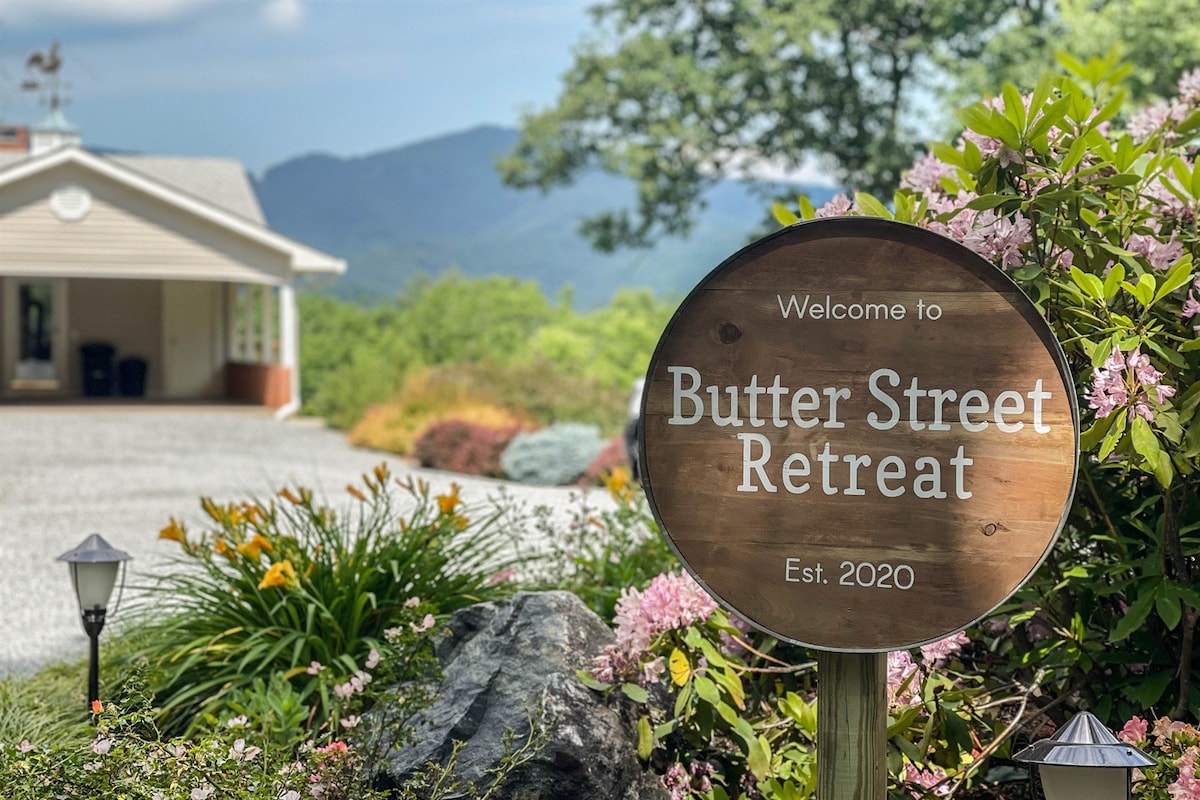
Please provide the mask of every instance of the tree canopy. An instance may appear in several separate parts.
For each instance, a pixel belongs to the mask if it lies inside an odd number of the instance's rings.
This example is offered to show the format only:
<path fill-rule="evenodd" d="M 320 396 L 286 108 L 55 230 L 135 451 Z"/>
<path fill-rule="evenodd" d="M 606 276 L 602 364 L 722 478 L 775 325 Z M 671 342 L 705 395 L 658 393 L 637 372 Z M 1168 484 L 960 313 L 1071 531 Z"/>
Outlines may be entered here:
<path fill-rule="evenodd" d="M 592 8 L 596 29 L 578 45 L 556 104 L 524 115 L 518 145 L 498 166 L 506 184 L 544 190 L 572 183 L 589 170 L 599 169 L 631 178 L 638 192 L 633 208 L 602 210 L 582 222 L 581 231 L 599 250 L 651 245 L 661 235 L 688 234 L 708 188 L 724 176 L 751 173 L 764 166 L 794 172 L 814 157 L 846 188 L 890 192 L 926 139 L 945 134 L 944 99 L 963 90 L 997 92 L 1002 78 L 1040 75 L 1060 46 L 1075 47 L 1084 56 L 1104 53 L 1123 40 L 1134 67 L 1133 96 L 1169 92 L 1169 81 L 1194 54 L 1198 33 L 1186 0 L 1102 0 L 604 0 Z"/>

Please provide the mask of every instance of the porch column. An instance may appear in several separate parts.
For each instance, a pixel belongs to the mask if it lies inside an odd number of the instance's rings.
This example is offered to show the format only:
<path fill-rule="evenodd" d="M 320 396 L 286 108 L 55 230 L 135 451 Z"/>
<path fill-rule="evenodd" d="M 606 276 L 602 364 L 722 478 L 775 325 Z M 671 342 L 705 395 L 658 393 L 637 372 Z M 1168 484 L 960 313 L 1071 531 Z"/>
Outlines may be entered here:
<path fill-rule="evenodd" d="M 279 411 L 285 415 L 293 413 L 300 407 L 300 381 L 298 355 L 298 318 L 294 288 L 290 281 L 279 285 L 279 364 L 290 370 L 290 401 Z"/>
<path fill-rule="evenodd" d="M 241 321 L 242 317 L 238 307 L 239 283 L 226 283 L 227 360 L 234 361 L 240 361 L 243 357 L 243 339 L 241 333 L 242 326 Z"/>
<path fill-rule="evenodd" d="M 277 341 L 281 341 L 281 337 L 277 337 L 275 327 L 275 293 L 271 286 L 259 286 L 261 304 L 260 327 L 259 339 L 260 343 L 260 364 L 269 365 L 275 363 L 275 345 Z"/>

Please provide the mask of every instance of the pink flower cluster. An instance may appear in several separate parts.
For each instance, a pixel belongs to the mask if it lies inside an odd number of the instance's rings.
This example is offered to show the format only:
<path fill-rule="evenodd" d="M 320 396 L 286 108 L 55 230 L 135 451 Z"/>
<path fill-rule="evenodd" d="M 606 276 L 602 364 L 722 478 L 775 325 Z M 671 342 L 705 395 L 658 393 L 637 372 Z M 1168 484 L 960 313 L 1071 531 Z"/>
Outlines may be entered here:
<path fill-rule="evenodd" d="M 951 789 L 951 783 L 946 781 L 947 775 L 945 771 L 936 765 L 931 765 L 923 769 L 919 769 L 907 761 L 904 766 L 904 781 L 921 787 L 927 790 L 932 790 L 933 794 L 940 796 L 948 795 Z M 912 797 L 920 799 L 925 794 L 912 790 L 908 790 Z"/>
<path fill-rule="evenodd" d="M 1127 245 L 1128 249 L 1145 257 L 1153 268 L 1164 271 L 1183 255 L 1184 248 L 1182 242 L 1177 241 L 1173 233 L 1168 241 L 1161 241 L 1155 234 L 1159 233 L 1160 223 L 1153 221 L 1148 226 L 1152 232 L 1148 234 L 1132 234 Z"/>
<path fill-rule="evenodd" d="M 924 673 L 909 651 L 892 651 L 887 654 L 887 690 L 890 707 L 901 708 L 921 702 L 921 684 L 924 679 Z M 960 651 L 970 640 L 962 631 L 924 646 L 920 648 L 922 661 L 927 667 L 934 668 L 942 666 L 951 655 Z"/>
<path fill-rule="evenodd" d="M 668 791 L 670 800 L 685 800 L 698 794 L 710 792 L 712 788 L 711 776 L 713 772 L 712 766 L 709 762 L 692 760 L 687 770 L 679 762 L 671 763 L 662 779 L 664 786 Z"/>
<path fill-rule="evenodd" d="M 617 602 L 615 624 L 616 644 L 606 647 L 604 653 L 596 659 L 591 672 L 597 679 L 612 682 L 615 676 L 625 671 L 647 651 L 655 637 L 664 632 L 704 621 L 717 608 L 717 604 L 689 574 L 664 573 L 654 578 L 644 592 L 626 588 Z M 643 683 L 656 683 L 662 665 L 651 662 L 650 668 L 642 672 L 640 679 Z"/>
<path fill-rule="evenodd" d="M 1176 393 L 1175 389 L 1162 383 L 1163 374 L 1152 367 L 1148 356 L 1140 353 L 1140 348 L 1136 348 L 1124 357 L 1115 345 L 1102 367 L 1094 368 L 1092 384 L 1086 395 L 1090 408 L 1095 410 L 1097 418 L 1104 418 L 1119 408 L 1128 407 L 1129 419 L 1139 415 L 1148 422 L 1154 419 L 1148 392 L 1153 389 L 1157 406 L 1161 406 Z"/>
<path fill-rule="evenodd" d="M 999 215 L 992 209 L 977 211 L 966 206 L 977 197 L 973 192 L 961 191 L 954 196 L 928 193 L 929 211 L 936 217 L 946 218 L 945 222 L 935 218 L 925 223 L 928 229 L 952 239 L 970 248 L 980 255 L 1004 268 L 1020 266 L 1022 262 L 1021 248 L 1032 242 L 1032 229 L 1030 221 L 1019 212 L 1009 217 Z"/>

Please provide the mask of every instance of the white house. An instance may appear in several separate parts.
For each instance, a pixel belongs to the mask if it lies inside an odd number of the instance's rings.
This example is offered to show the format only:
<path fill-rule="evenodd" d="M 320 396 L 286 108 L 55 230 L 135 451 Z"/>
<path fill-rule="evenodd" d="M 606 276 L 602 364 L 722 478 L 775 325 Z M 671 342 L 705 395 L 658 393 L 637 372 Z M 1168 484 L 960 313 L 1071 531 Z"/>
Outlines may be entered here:
<path fill-rule="evenodd" d="M 57 111 L 36 128 L 0 127 L 0 401 L 67 399 L 123 393 L 164 401 L 232 400 L 259 403 L 289 414 L 299 405 L 298 336 L 295 284 L 304 275 L 344 273 L 346 262 L 270 230 L 242 164 L 226 159 L 97 154 L 82 148 L 78 134 Z"/>

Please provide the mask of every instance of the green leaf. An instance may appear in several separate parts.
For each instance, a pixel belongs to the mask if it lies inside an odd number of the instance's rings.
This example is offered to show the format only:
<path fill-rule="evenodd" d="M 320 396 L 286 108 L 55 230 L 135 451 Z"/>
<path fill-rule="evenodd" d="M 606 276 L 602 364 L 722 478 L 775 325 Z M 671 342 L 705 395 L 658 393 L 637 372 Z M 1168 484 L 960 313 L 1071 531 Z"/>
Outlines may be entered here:
<path fill-rule="evenodd" d="M 893 218 L 892 214 L 887 209 L 879 200 L 872 195 L 864 192 L 856 192 L 854 196 L 854 203 L 864 215 L 874 217 L 889 219 Z"/>
<path fill-rule="evenodd" d="M 703 700 L 714 706 L 721 702 L 719 690 L 713 681 L 706 677 L 700 676 L 695 676 L 693 682 L 697 695 Z"/>
<path fill-rule="evenodd" d="M 800 221 L 798 216 L 780 202 L 774 202 L 771 206 L 772 213 L 775 219 L 780 225 L 789 226 Z"/>
<path fill-rule="evenodd" d="M 759 736 L 748 743 L 747 760 L 747 766 L 758 780 L 763 781 L 769 776 L 771 759 L 769 743 L 765 737 Z"/>
<path fill-rule="evenodd" d="M 1064 97 L 1045 107 L 1041 115 L 1030 129 L 1028 135 L 1031 140 L 1047 135 L 1051 128 L 1059 124 L 1065 116 L 1070 100 Z"/>
<path fill-rule="evenodd" d="M 1172 292 L 1189 282 L 1191 278 L 1192 258 L 1190 253 L 1186 253 L 1171 266 L 1163 279 L 1163 283 L 1157 288 L 1152 301 L 1157 302 Z"/>
<path fill-rule="evenodd" d="M 1131 284 L 1124 280 L 1121 285 L 1124 289 L 1137 299 L 1143 307 L 1148 309 L 1152 302 L 1156 285 L 1154 277 L 1148 274 L 1140 275 L 1137 284 Z"/>
<path fill-rule="evenodd" d="M 1175 674 L 1174 670 L 1164 670 L 1152 675 L 1142 677 L 1132 688 L 1126 689 L 1126 694 L 1143 708 L 1149 708 L 1158 703 L 1166 689 L 1173 681 Z"/>
<path fill-rule="evenodd" d="M 1157 593 L 1157 586 L 1154 590 L 1144 591 L 1133 605 L 1128 608 L 1125 614 L 1115 627 L 1109 639 L 1110 644 L 1122 641 L 1141 626 L 1144 622 L 1154 604 Z"/>
<path fill-rule="evenodd" d="M 1161 450 L 1158 440 L 1148 422 L 1140 416 L 1134 416 L 1131 426 L 1131 440 L 1136 451 L 1151 463 L 1155 462 Z"/>
<path fill-rule="evenodd" d="M 1155 602 L 1155 607 L 1158 614 L 1169 630 L 1174 630 L 1179 623 L 1182 615 L 1182 610 L 1180 601 L 1177 596 L 1168 596 L 1168 593 L 1164 591 L 1157 596 Z"/>
<path fill-rule="evenodd" d="M 962 167 L 966 167 L 965 160 L 962 152 L 950 145 L 944 142 L 931 142 L 928 146 L 930 150 L 940 161 L 953 166 Z"/>
<path fill-rule="evenodd" d="M 798 207 L 800 211 L 800 216 L 805 220 L 815 219 L 816 213 L 812 203 L 806 195 L 798 195 Z"/>
<path fill-rule="evenodd" d="M 642 687 L 636 684 L 622 683 L 620 687 L 623 693 L 628 697 L 635 702 L 645 704 L 649 698 L 647 691 Z"/>
<path fill-rule="evenodd" d="M 1097 420 L 1093 425 L 1081 434 L 1080 439 L 1080 446 L 1082 450 L 1087 451 L 1091 450 L 1099 444 L 1111 429 L 1115 421 L 1120 415 L 1118 414 L 1111 414 L 1103 418 Z"/>
<path fill-rule="evenodd" d="M 591 689 L 598 691 L 604 691 L 611 688 L 612 685 L 599 681 L 587 670 L 579 670 L 575 673 L 582 684 Z"/>
<path fill-rule="evenodd" d="M 1126 273 L 1124 265 L 1119 261 L 1113 264 L 1104 280 L 1103 288 L 1104 298 L 1110 301 L 1118 292 L 1121 284 L 1124 280 Z"/>
<path fill-rule="evenodd" d="M 1016 195 L 1008 194 L 998 194 L 994 193 L 980 196 L 968 202 L 966 207 L 975 210 L 986 210 L 995 208 L 1007 202 L 1021 200 Z"/>
<path fill-rule="evenodd" d="M 1064 157 L 1060 167 L 1061 171 L 1065 174 L 1069 173 L 1076 168 L 1081 161 L 1087 150 L 1087 142 L 1085 137 L 1080 136 L 1072 142 L 1065 157 Z"/>
<path fill-rule="evenodd" d="M 1018 133 L 1026 128 L 1026 109 L 1019 90 L 1011 82 L 1004 82 L 1002 86 L 1001 91 L 1004 102 L 1004 113 L 1006 117 L 1014 126 L 1014 133 Z"/>
<path fill-rule="evenodd" d="M 1187 341 L 1181 344 L 1178 348 L 1179 352 L 1188 352 L 1200 349 L 1200 338 L 1196 338 Z"/>
<path fill-rule="evenodd" d="M 1125 433 L 1127 425 L 1127 415 L 1122 412 L 1115 413 L 1116 419 L 1112 429 L 1106 434 L 1098 452 L 1097 457 L 1102 461 L 1108 457 L 1119 444 Z"/>
<path fill-rule="evenodd" d="M 638 719 L 637 728 L 638 735 L 637 750 L 638 757 L 643 761 L 647 761 L 652 753 L 655 741 L 655 737 L 648 718 L 643 716 Z"/>
<path fill-rule="evenodd" d="M 1100 278 L 1095 275 L 1084 272 L 1077 267 L 1073 266 L 1070 269 L 1070 275 L 1074 283 L 1089 297 L 1095 300 L 1102 301 L 1104 298 L 1104 286 Z"/>

